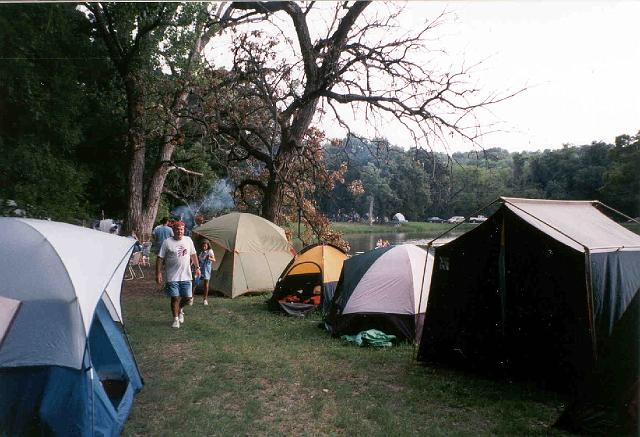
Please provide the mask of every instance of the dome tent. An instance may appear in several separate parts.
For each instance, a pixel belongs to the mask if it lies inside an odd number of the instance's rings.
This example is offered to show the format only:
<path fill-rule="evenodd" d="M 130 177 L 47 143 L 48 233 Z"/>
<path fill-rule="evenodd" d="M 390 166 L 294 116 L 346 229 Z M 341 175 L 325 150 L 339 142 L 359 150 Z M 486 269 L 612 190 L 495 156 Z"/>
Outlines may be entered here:
<path fill-rule="evenodd" d="M 132 408 L 134 395 L 142 386 L 141 377 L 121 325 L 122 321 L 120 302 L 121 285 L 133 244 L 133 240 L 67 224 L 38 220 L 11 218 L 0 218 L 0 252 L 3 262 L 0 266 L 0 298 L 18 303 L 10 323 L 0 324 L 0 387 L 0 428 L 13 434 L 52 432 L 57 435 L 119 435 Z M 101 248 L 93 252 L 89 263 L 84 255 L 89 248 Z"/>
<path fill-rule="evenodd" d="M 433 266 L 433 258 L 432 253 L 411 244 L 404 244 L 373 250 L 346 260 L 340 277 L 326 322 L 327 328 L 333 335 L 356 334 L 364 330 L 375 329 L 394 335 L 401 339 L 413 341 L 421 330 L 427 303 L 431 273 Z"/>
<path fill-rule="evenodd" d="M 400 223 L 408 222 L 407 221 L 405 217 L 402 213 L 398 212 L 399 213 L 394 214 L 392 218 L 392 221 Z"/>
<path fill-rule="evenodd" d="M 347 256 L 343 250 L 330 244 L 315 244 L 306 247 L 300 251 L 284 270 L 281 275 L 271 298 L 268 302 L 271 309 L 280 309 L 292 315 L 302 316 L 322 304 L 323 312 L 327 312 L 342 270 L 343 263 Z"/>
<path fill-rule="evenodd" d="M 287 240 L 283 229 L 267 220 L 252 214 L 234 212 L 213 219 L 194 229 L 192 233 L 210 241 L 216 260 L 213 266 L 213 271 L 210 286 L 213 290 L 221 291 L 224 295 L 234 298 L 246 293 L 272 291 L 280 274 L 293 257 L 294 250 Z"/>

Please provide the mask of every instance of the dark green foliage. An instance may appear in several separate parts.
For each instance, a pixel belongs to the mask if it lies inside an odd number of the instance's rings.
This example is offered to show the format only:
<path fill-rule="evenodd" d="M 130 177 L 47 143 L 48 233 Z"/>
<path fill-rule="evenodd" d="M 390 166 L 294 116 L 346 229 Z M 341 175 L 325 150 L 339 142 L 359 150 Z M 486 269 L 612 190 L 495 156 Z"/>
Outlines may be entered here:
<path fill-rule="evenodd" d="M 338 185 L 333 192 L 320 199 L 322 207 L 330 215 L 354 212 L 362 215 L 368 212 L 370 195 L 374 200 L 374 216 L 390 218 L 395 212 L 402 212 L 408 220 L 423 221 L 432 216 L 447 218 L 454 215 L 471 216 L 500 196 L 555 199 L 600 200 L 629 215 L 636 216 L 640 214 L 639 185 L 640 157 L 638 137 L 622 136 L 616 140 L 616 146 L 600 142 L 582 146 L 565 146 L 558 150 L 511 153 L 504 149 L 494 148 L 475 152 L 455 153 L 450 156 L 413 149 L 406 150 L 390 145 L 383 140 L 370 141 L 352 138 L 338 146 L 327 146 L 325 154 L 328 166 L 335 170 L 343 161 L 349 165 L 344 185 Z M 345 189 L 354 180 L 361 180 L 365 192 L 356 196 Z M 487 208 L 483 214 L 491 213 L 493 209 Z"/>
<path fill-rule="evenodd" d="M 89 38 L 86 19 L 74 4 L 57 4 L 43 5 L 32 4 L 28 5 L 3 5 L 0 10 L 0 146 L 3 152 L 0 161 L 0 197 L 14 200 L 31 216 L 67 220 L 87 218 L 97 213 L 106 198 L 118 191 L 121 175 L 113 155 L 117 153 L 117 140 L 119 112 L 117 103 L 109 93 L 113 76 L 100 51 Z M 105 181 L 114 181 L 110 187 L 105 187 Z"/>
<path fill-rule="evenodd" d="M 634 136 L 624 135 L 617 137 L 615 147 L 610 150 L 611 164 L 604 176 L 604 185 L 601 190 L 604 200 L 614 207 L 634 217 L 640 216 L 640 132 Z"/>
<path fill-rule="evenodd" d="M 87 171 L 51 152 L 47 145 L 36 145 L 28 143 L 17 143 L 6 149 L 4 153 L 0 154 L 0 166 L 3 170 L 0 174 L 0 191 L 4 199 L 15 200 L 19 208 L 25 210 L 30 217 L 47 218 L 65 221 L 75 221 L 89 218 L 87 215 L 88 207 L 85 193 L 88 177 Z"/>
<path fill-rule="evenodd" d="M 122 81 L 102 42 L 90 28 L 90 21 L 76 4 L 4 4 L 0 9 L 0 199 L 13 199 L 28 215 L 68 221 L 99 216 L 102 210 L 109 217 L 125 218 L 127 207 L 127 177 L 130 154 L 127 148 L 127 113 Z M 337 184 L 332 192 L 319 194 L 320 209 L 330 215 L 349 212 L 368 213 L 371 196 L 375 215 L 383 219 L 401 211 L 409 220 L 420 221 L 432 216 L 470 215 L 499 196 L 569 199 L 598 199 L 635 218 L 640 215 L 640 134 L 618 136 L 614 145 L 598 142 L 580 147 L 566 146 L 559 150 L 511 153 L 499 148 L 467 153 L 444 154 L 393 146 L 383 139 L 364 140 L 353 137 L 343 144 L 327 146 L 325 156 L 328 167 L 334 170 L 346 161 L 345 184 Z M 199 22 L 206 5 L 195 3 L 184 4 L 114 3 L 105 5 L 114 16 L 120 42 L 126 47 L 134 46 L 134 27 L 151 25 L 154 20 L 175 16 L 172 22 L 164 22 L 141 41 L 129 66 L 140 72 L 144 83 L 145 131 L 147 152 L 143 182 L 148 185 L 162 142 L 164 108 L 169 108 L 196 31 L 180 25 Z M 205 144 L 197 125 L 187 122 L 182 131 L 181 143 L 172 159 L 178 164 L 205 175 L 192 190 L 187 190 L 177 174 L 169 174 L 166 187 L 191 202 L 199 202 L 216 179 L 234 171 L 226 167 L 213 145 Z M 163 71 L 157 44 L 166 37 L 165 55 L 174 73 Z M 162 197 L 163 211 L 182 203 L 182 199 Z M 362 181 L 365 192 L 358 194 L 347 189 L 351 181 Z M 194 81 L 205 80 L 196 67 Z"/>

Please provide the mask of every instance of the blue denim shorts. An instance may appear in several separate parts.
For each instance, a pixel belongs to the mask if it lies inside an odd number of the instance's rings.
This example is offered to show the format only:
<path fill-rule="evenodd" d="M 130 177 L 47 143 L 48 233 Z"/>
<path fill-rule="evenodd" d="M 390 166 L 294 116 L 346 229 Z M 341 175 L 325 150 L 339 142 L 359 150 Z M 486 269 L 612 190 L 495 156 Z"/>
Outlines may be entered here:
<path fill-rule="evenodd" d="M 172 282 L 166 282 L 166 292 L 168 296 L 173 297 L 178 297 L 178 296 L 187 298 L 192 297 L 192 285 L 191 281 L 176 281 Z"/>

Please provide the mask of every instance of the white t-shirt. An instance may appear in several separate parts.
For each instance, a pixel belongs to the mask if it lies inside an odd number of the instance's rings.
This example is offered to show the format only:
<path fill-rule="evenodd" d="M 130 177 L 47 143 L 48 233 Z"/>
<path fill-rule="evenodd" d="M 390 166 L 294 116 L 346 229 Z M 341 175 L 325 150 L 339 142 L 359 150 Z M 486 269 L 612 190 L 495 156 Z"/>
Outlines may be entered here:
<path fill-rule="evenodd" d="M 161 246 L 158 256 L 164 259 L 166 276 L 165 279 L 166 282 L 186 281 L 192 281 L 192 275 L 190 265 L 191 254 L 197 254 L 193 241 L 187 236 L 183 236 L 180 240 L 176 240 L 172 237 L 166 239 Z"/>

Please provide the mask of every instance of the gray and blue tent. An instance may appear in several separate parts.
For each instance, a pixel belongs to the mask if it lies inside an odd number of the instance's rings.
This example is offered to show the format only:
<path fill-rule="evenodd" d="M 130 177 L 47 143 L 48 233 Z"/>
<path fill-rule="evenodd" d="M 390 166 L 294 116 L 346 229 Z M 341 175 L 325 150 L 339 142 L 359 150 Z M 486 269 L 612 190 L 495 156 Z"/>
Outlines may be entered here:
<path fill-rule="evenodd" d="M 418 360 L 464 367 L 500 375 L 507 374 L 541 382 L 550 387 L 576 392 L 581 401 L 565 413 L 559 425 L 582 433 L 589 421 L 592 427 L 610 412 L 623 418 L 625 409 L 638 399 L 638 355 L 640 351 L 638 332 L 638 291 L 640 287 L 640 237 L 612 220 L 602 211 L 611 211 L 597 201 L 564 201 L 500 198 L 501 207 L 483 223 L 449 243 L 436 248 L 433 274 L 424 328 L 418 353 Z M 613 422 L 627 422 L 631 416 Z"/>
<path fill-rule="evenodd" d="M 62 223 L 18 218 L 0 218 L 0 260 L 0 346 L 0 435 L 118 436 L 133 406 L 134 396 L 142 388 L 142 380 L 123 328 L 120 301 L 121 285 L 134 240 Z"/>
<path fill-rule="evenodd" d="M 326 320 L 327 329 L 334 335 L 354 334 L 371 329 L 376 329 L 404 340 L 414 341 L 421 330 L 426 308 L 434 256 L 427 251 L 412 244 L 404 244 L 373 250 L 346 260 Z"/>

